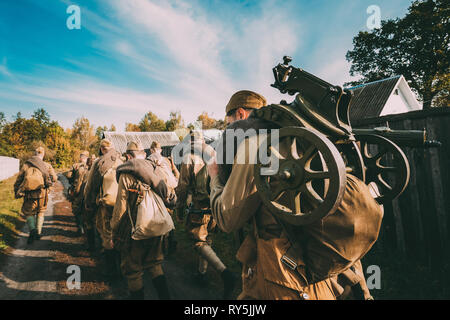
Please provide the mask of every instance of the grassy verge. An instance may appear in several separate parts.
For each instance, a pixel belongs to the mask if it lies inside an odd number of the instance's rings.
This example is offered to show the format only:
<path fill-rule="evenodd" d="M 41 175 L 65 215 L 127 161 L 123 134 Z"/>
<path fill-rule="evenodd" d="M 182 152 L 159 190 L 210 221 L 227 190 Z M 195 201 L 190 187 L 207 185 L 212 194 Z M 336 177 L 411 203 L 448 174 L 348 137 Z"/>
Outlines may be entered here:
<path fill-rule="evenodd" d="M 13 187 L 16 177 L 15 176 L 0 182 L 0 252 L 4 251 L 13 245 L 18 236 L 18 232 L 24 221 L 19 215 L 19 214 L 23 199 L 14 199 L 14 194 Z"/>

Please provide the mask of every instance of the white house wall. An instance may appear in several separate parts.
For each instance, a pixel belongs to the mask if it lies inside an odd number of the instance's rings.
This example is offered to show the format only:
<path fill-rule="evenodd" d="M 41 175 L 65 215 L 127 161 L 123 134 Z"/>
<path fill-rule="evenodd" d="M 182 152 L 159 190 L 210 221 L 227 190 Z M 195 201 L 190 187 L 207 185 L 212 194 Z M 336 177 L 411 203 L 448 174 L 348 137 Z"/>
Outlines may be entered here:
<path fill-rule="evenodd" d="M 397 114 L 412 111 L 411 107 L 408 104 L 404 98 L 400 91 L 399 90 L 399 94 L 397 95 L 393 93 L 389 98 L 385 105 L 385 106 L 380 115 L 381 116 L 392 114 Z"/>
<path fill-rule="evenodd" d="M 8 157 L 0 156 L 0 181 L 4 180 L 14 175 L 19 172 L 20 161 L 17 159 Z"/>

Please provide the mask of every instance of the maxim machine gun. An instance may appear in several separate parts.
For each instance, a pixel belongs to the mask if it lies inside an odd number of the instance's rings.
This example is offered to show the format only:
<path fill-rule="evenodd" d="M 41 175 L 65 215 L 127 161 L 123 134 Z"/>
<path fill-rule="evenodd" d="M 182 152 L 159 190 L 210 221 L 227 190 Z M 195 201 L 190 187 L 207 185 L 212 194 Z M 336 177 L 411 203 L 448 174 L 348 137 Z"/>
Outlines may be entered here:
<path fill-rule="evenodd" d="M 264 152 L 270 156 L 271 161 L 278 161 L 278 172 L 274 175 L 263 175 L 261 169 L 272 164 L 256 164 L 255 177 L 256 186 L 263 202 L 275 217 L 289 224 L 299 226 L 308 224 L 323 218 L 336 210 L 342 199 L 346 185 L 346 174 L 352 174 L 373 187 L 377 201 L 381 204 L 388 202 L 400 195 L 408 185 L 410 174 L 409 163 L 404 153 L 397 144 L 408 146 L 435 146 L 440 143 L 433 141 L 426 141 L 426 132 L 418 130 L 391 130 L 387 128 L 363 129 L 352 129 L 349 116 L 352 98 L 352 91 L 331 84 L 301 69 L 290 66 L 291 57 L 284 57 L 284 63 L 277 65 L 273 70 L 275 82 L 272 86 L 284 93 L 296 95 L 294 101 L 288 104 L 284 101 L 256 110 L 254 116 L 276 123 L 279 128 L 279 141 L 288 141 L 291 150 L 283 157 L 272 144 L 269 137 L 258 152 Z M 283 194 L 291 204 L 289 208 L 277 202 Z"/>

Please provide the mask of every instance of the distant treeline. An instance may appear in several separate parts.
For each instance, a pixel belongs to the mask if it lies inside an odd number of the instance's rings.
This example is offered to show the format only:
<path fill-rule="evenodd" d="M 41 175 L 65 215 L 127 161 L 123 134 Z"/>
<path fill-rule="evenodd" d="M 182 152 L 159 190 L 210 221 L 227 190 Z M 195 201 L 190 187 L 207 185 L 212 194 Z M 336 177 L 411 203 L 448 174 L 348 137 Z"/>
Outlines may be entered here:
<path fill-rule="evenodd" d="M 29 157 L 37 147 L 41 146 L 46 149 L 46 158 L 55 168 L 67 168 L 77 160 L 82 150 L 87 150 L 91 153 L 98 154 L 99 144 L 104 131 L 117 131 L 114 125 L 95 128 L 88 119 L 82 116 L 76 120 L 71 128 L 64 129 L 57 121 L 51 119 L 47 111 L 43 108 L 38 108 L 29 119 L 24 118 L 19 111 L 11 122 L 7 121 L 4 113 L 0 111 L 0 156 L 8 156 L 23 160 Z M 164 121 L 151 112 L 146 113 L 138 124 L 126 123 L 125 130 L 142 132 L 151 131 L 172 131 L 186 127 L 179 111 L 170 113 L 169 120 Z M 211 118 L 204 112 L 196 119 L 202 122 L 204 129 L 218 128 L 223 129 L 225 125 L 224 121 Z M 188 128 L 193 125 L 189 124 Z"/>

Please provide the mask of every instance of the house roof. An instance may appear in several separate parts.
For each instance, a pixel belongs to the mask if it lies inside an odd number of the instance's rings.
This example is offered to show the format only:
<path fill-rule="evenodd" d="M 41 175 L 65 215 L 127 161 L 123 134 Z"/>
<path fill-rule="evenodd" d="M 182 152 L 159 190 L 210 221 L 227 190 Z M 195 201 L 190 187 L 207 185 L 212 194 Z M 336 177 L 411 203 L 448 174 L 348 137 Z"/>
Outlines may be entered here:
<path fill-rule="evenodd" d="M 376 117 L 380 115 L 388 100 L 394 90 L 397 86 L 401 79 L 404 79 L 403 76 L 393 76 L 395 77 L 388 78 L 349 88 L 354 94 L 349 111 L 350 117 L 350 121 L 359 119 Z"/>
<path fill-rule="evenodd" d="M 177 135 L 173 132 L 104 132 L 104 138 L 105 138 L 111 141 L 115 149 L 121 153 L 126 152 L 127 143 L 131 141 L 140 142 L 146 150 L 150 149 L 151 145 L 153 141 L 158 141 L 161 145 L 161 147 L 169 147 L 177 145 L 180 141 Z"/>

